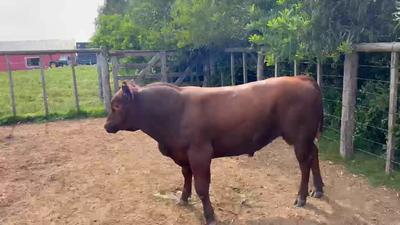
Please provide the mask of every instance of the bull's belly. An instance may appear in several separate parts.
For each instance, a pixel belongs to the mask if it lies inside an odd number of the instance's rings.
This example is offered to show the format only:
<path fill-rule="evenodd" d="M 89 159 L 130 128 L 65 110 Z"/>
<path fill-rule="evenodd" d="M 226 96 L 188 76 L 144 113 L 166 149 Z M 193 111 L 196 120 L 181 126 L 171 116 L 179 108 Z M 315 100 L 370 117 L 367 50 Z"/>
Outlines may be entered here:
<path fill-rule="evenodd" d="M 214 158 L 223 157 L 237 156 L 246 154 L 249 155 L 253 155 L 257 151 L 258 151 L 267 145 L 280 135 L 276 132 L 275 134 L 266 132 L 260 135 L 246 136 L 248 137 L 238 135 L 230 136 L 226 136 L 218 140 L 214 140 L 212 143 L 214 151 Z"/>
<path fill-rule="evenodd" d="M 245 142 L 238 144 L 219 144 L 217 143 L 213 144 L 214 154 L 214 158 L 224 157 L 237 156 L 246 154 L 249 155 L 253 155 L 256 151 L 260 150 L 264 146 L 253 141 L 247 141 L 249 142 Z"/>

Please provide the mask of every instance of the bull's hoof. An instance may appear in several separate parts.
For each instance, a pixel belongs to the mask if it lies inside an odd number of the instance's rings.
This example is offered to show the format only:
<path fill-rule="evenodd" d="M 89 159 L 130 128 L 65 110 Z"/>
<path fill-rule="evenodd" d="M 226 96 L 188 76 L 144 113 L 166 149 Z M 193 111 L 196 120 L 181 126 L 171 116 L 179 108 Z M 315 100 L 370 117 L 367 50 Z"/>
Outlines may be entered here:
<path fill-rule="evenodd" d="M 310 195 L 311 197 L 318 198 L 322 198 L 323 196 L 323 192 L 319 191 L 312 191 Z"/>
<path fill-rule="evenodd" d="M 300 200 L 296 199 L 294 203 L 294 205 L 298 206 L 296 207 L 301 207 L 305 206 L 306 202 L 306 200 Z"/>
<path fill-rule="evenodd" d="M 175 203 L 175 205 L 184 206 L 188 205 L 188 201 L 185 201 L 181 199 L 178 199 Z"/>
<path fill-rule="evenodd" d="M 209 225 L 217 225 L 216 221 L 213 221 L 213 222 L 206 224 Z"/>

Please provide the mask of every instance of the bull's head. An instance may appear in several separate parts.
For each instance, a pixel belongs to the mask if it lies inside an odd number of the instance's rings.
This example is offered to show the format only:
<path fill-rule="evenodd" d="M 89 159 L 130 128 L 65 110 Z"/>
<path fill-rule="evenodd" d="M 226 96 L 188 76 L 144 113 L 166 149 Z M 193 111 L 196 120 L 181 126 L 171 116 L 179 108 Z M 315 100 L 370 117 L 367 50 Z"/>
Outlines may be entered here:
<path fill-rule="evenodd" d="M 138 88 L 134 85 L 130 85 L 124 81 L 120 89 L 113 97 L 111 101 L 111 111 L 108 116 L 106 122 L 104 126 L 105 130 L 109 133 L 116 133 L 121 130 L 134 131 L 139 130 L 135 125 L 135 106 L 134 102 L 135 98 L 135 94 L 138 92 Z"/>

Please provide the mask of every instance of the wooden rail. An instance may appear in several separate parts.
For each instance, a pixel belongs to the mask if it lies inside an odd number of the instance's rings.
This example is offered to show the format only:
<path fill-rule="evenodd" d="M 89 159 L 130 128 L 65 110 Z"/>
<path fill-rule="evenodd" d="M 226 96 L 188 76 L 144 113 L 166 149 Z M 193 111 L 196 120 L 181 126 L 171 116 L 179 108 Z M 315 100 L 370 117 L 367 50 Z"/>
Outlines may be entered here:
<path fill-rule="evenodd" d="M 37 51 L 39 50 L 18 51 L 0 51 L 0 55 L 46 55 L 65 54 L 84 53 L 98 53 L 102 51 L 99 49 L 71 49 L 69 50 L 43 50 Z"/>

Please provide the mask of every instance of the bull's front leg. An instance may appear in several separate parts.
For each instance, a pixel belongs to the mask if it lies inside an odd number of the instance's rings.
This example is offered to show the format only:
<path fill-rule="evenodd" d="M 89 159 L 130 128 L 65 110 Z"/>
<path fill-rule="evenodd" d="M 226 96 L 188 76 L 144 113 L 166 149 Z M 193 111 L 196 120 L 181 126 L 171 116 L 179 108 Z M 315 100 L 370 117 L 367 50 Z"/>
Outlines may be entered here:
<path fill-rule="evenodd" d="M 189 150 L 189 155 L 188 153 L 191 168 L 194 176 L 195 183 L 195 187 L 197 194 L 201 200 L 203 205 L 203 210 L 206 221 L 206 225 L 216 225 L 215 217 L 214 212 L 209 196 L 209 187 L 211 179 L 210 167 L 213 154 L 213 150 L 211 145 L 204 144 L 199 146 L 193 147 Z"/>
<path fill-rule="evenodd" d="M 175 203 L 178 205 L 182 205 L 180 206 L 186 205 L 188 204 L 188 200 L 191 196 L 192 186 L 192 171 L 189 164 L 189 166 L 186 166 L 182 167 L 182 173 L 184 177 L 184 184 L 182 193 L 181 198 Z"/>

